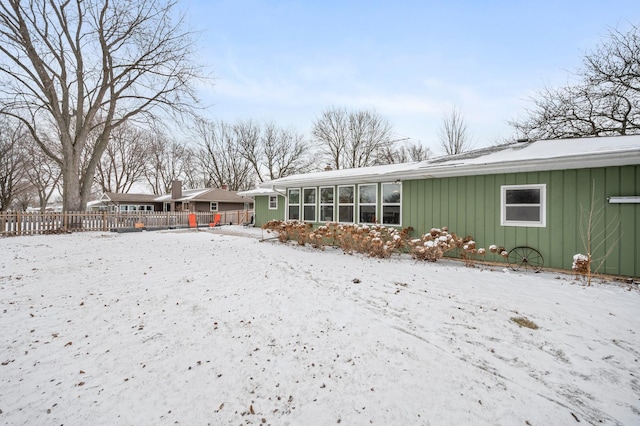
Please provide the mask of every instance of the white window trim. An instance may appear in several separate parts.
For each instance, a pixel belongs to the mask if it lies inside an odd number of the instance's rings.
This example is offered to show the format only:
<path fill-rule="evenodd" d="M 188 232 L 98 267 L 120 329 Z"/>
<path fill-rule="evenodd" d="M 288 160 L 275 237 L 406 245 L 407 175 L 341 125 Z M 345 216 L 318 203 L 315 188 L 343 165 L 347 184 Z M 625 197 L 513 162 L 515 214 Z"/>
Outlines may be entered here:
<path fill-rule="evenodd" d="M 210 211 L 218 211 L 218 202 L 210 202 Z M 215 209 L 214 207 L 215 204 Z"/>
<path fill-rule="evenodd" d="M 306 187 L 302 188 L 301 195 L 302 206 L 301 213 L 301 217 L 302 221 L 307 222 L 316 222 L 318 215 L 318 191 L 317 187 Z M 306 203 L 305 196 L 305 190 L 314 190 L 315 192 L 314 203 Z M 314 207 L 314 215 L 312 219 L 305 219 L 305 207 L 312 206 Z"/>
<path fill-rule="evenodd" d="M 357 195 L 355 192 L 355 185 L 340 185 L 337 187 L 337 191 L 335 195 L 337 203 L 336 214 L 336 221 L 339 223 L 355 223 L 357 216 L 358 212 L 356 211 L 355 204 L 356 199 Z M 339 214 L 341 206 L 349 206 L 353 207 L 353 220 L 350 222 L 344 222 L 340 220 Z M 353 189 L 353 202 L 349 203 L 340 203 L 340 188 L 344 188 L 349 187 Z"/>
<path fill-rule="evenodd" d="M 358 184 L 358 192 L 357 196 L 358 202 L 357 215 L 357 219 L 358 223 L 369 224 L 374 224 L 377 222 L 360 222 L 360 208 L 363 206 L 374 206 L 374 219 L 380 223 L 379 219 L 378 208 L 378 184 L 373 184 L 367 183 L 369 184 Z M 362 186 L 371 186 L 375 188 L 375 199 L 373 203 L 360 203 L 360 194 Z"/>
<path fill-rule="evenodd" d="M 319 220 L 322 220 L 321 213 L 323 207 L 331 206 L 332 210 L 332 217 L 334 222 L 336 219 L 336 202 L 337 194 L 335 186 L 322 186 L 324 187 L 319 187 L 318 192 L 318 202 L 319 206 L 318 215 Z M 331 189 L 333 192 L 333 203 L 323 203 L 322 200 L 321 193 L 323 189 Z"/>
<path fill-rule="evenodd" d="M 302 192 L 301 188 L 290 188 L 287 190 L 286 205 L 286 216 L 287 220 L 292 220 L 289 215 L 290 215 L 290 207 L 293 206 L 297 206 L 298 208 L 298 212 L 299 218 L 297 219 L 292 219 L 295 220 L 301 220 L 301 210 L 300 212 Z M 290 201 L 290 195 L 291 191 L 298 191 L 299 196 L 298 197 L 298 203 L 296 204 L 290 204 L 289 199 Z"/>
<path fill-rule="evenodd" d="M 526 184 L 522 185 L 501 185 L 501 226 L 530 227 L 546 227 L 546 184 Z M 520 189 L 540 189 L 540 222 L 524 221 L 506 221 L 506 194 L 508 190 L 517 190 Z M 536 204 L 527 204 L 521 206 L 533 206 Z"/>
<path fill-rule="evenodd" d="M 380 209 L 381 224 L 385 226 L 402 226 L 402 182 L 397 183 L 395 182 L 387 182 L 381 184 L 380 198 L 381 210 Z M 385 185 L 399 185 L 400 189 L 400 201 L 397 203 L 384 203 L 384 189 Z M 387 224 L 383 223 L 384 217 L 384 206 L 399 206 L 399 219 L 400 219 L 398 224 Z"/>
<path fill-rule="evenodd" d="M 278 195 L 269 195 L 268 202 L 268 209 L 271 210 L 277 210 L 278 208 Z M 273 208 L 271 204 L 272 197 L 275 201 L 275 205 Z"/>

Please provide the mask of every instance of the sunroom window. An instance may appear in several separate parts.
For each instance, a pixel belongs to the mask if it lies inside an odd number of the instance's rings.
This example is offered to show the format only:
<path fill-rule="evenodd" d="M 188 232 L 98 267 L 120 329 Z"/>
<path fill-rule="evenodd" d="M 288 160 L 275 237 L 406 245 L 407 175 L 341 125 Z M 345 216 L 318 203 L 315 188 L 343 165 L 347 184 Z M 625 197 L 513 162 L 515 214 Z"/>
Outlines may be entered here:
<path fill-rule="evenodd" d="M 288 220 L 300 220 L 300 188 L 294 189 L 289 189 L 288 194 Z"/>
<path fill-rule="evenodd" d="M 546 185 L 543 184 L 539 185 L 507 185 L 501 187 L 501 225 L 506 226 L 541 227 L 546 226 Z"/>
<path fill-rule="evenodd" d="M 345 223 L 354 223 L 354 186 L 338 186 L 338 221 Z"/>
<path fill-rule="evenodd" d="M 315 222 L 316 218 L 316 188 L 303 188 L 303 220 L 306 221 Z"/>
<path fill-rule="evenodd" d="M 358 189 L 359 194 L 358 198 L 359 202 L 358 204 L 359 212 L 359 223 L 376 223 L 377 184 L 367 184 L 365 185 L 359 185 Z"/>
<path fill-rule="evenodd" d="M 320 222 L 334 222 L 334 187 L 320 187 Z"/>
<path fill-rule="evenodd" d="M 402 188 L 400 183 L 382 183 L 382 223 L 386 225 L 401 225 L 401 192 Z"/>

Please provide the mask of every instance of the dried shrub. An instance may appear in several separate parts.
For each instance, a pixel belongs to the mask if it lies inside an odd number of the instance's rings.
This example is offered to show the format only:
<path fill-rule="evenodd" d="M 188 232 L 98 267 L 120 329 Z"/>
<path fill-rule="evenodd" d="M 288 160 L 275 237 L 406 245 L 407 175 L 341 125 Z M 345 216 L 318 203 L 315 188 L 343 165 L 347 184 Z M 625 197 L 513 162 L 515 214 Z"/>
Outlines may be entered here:
<path fill-rule="evenodd" d="M 323 249 L 327 245 L 340 247 L 347 253 L 361 253 L 371 257 L 384 258 L 390 257 L 394 253 L 400 253 L 406 248 L 409 233 L 411 228 L 400 230 L 380 225 L 367 225 L 343 224 L 332 222 L 312 230 L 310 224 L 299 222 L 287 222 L 274 220 L 269 222 L 262 227 L 269 232 L 277 232 L 279 241 L 284 242 L 291 240 L 297 241 L 301 245 L 310 244 L 316 248 Z"/>
<path fill-rule="evenodd" d="M 573 258 L 572 270 L 577 274 L 584 275 L 582 276 L 589 274 L 591 267 L 591 260 L 589 256 L 582 254 L 575 254 Z"/>
<path fill-rule="evenodd" d="M 513 317 L 509 319 L 514 322 L 520 326 L 532 329 L 537 329 L 539 328 L 537 324 L 530 320 L 525 317 Z"/>

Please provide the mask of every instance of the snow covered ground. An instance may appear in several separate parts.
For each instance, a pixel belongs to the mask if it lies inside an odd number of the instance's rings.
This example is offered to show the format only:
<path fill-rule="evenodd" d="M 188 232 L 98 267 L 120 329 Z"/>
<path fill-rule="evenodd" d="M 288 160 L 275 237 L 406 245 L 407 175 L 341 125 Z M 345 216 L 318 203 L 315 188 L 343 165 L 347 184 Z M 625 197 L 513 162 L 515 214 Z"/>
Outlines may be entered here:
<path fill-rule="evenodd" d="M 0 239 L 0 423 L 12 425 L 145 425 L 149 424 L 396 425 L 503 425 L 640 424 L 640 295 L 636 286 L 608 283 L 585 287 L 570 276 L 547 272 L 525 275 L 504 272 L 502 268 L 467 268 L 460 262 L 419 263 L 407 257 L 382 260 L 262 240 L 262 230 L 225 227 L 219 229 L 129 233 L 85 233 Z M 540 328 L 520 327 L 511 318 L 525 317 Z"/>

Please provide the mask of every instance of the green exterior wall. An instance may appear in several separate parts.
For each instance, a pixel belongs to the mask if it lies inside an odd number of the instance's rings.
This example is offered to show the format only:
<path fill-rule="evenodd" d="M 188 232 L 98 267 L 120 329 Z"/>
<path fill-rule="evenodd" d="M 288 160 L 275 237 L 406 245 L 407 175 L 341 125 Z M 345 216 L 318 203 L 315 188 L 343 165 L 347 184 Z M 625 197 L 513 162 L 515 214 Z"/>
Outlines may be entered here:
<path fill-rule="evenodd" d="M 632 277 L 640 277 L 640 204 L 610 204 L 607 197 L 620 196 L 640 196 L 640 165 L 631 166 L 533 172 L 410 180 L 402 181 L 401 228 L 413 227 L 412 236 L 419 237 L 434 227 L 439 228 L 445 227 L 461 236 L 471 235 L 479 246 L 487 248 L 493 244 L 509 249 L 525 245 L 536 249 L 544 256 L 544 267 L 571 270 L 574 254 L 587 252 L 583 243 L 587 228 L 581 222 L 581 215 L 586 217 L 590 207 L 592 190 L 594 195 L 595 211 L 601 218 L 592 228 L 592 255 L 594 267 L 604 260 L 597 272 Z M 501 185 L 528 185 L 546 184 L 546 225 L 542 227 L 501 226 Z M 255 196 L 255 214 L 256 226 L 262 226 L 271 219 L 285 220 L 286 198 L 278 195 L 278 210 L 268 210 L 268 196 Z M 489 253 L 486 260 L 503 261 L 503 257 Z M 357 191 L 359 182 L 353 181 Z M 378 196 L 378 214 L 381 200 Z M 356 200 L 355 209 L 356 218 L 358 206 Z"/>
<path fill-rule="evenodd" d="M 445 227 L 461 236 L 471 235 L 480 247 L 489 247 L 492 243 L 509 249 L 523 244 L 537 249 L 543 255 L 545 267 L 571 270 L 574 254 L 586 252 L 582 241 L 586 231 L 586 226 L 581 226 L 581 209 L 583 217 L 589 211 L 593 190 L 596 213 L 600 213 L 602 219 L 592 227 L 592 245 L 594 266 L 604 259 L 604 263 L 598 272 L 602 273 L 636 277 L 640 276 L 640 204 L 609 204 L 608 197 L 640 195 L 640 165 L 631 166 L 476 176 L 413 180 L 403 182 L 402 225 L 414 227 L 413 235 L 420 236 L 433 227 Z M 546 184 L 546 227 L 526 227 L 504 226 L 500 225 L 501 199 L 501 185 Z M 489 255 L 487 259 L 500 260 L 499 256 Z"/>
<path fill-rule="evenodd" d="M 269 196 L 254 196 L 254 204 L 255 226 L 260 227 L 271 220 L 283 220 L 285 215 L 285 203 L 286 205 L 285 197 L 278 195 L 277 209 L 269 209 Z"/>

